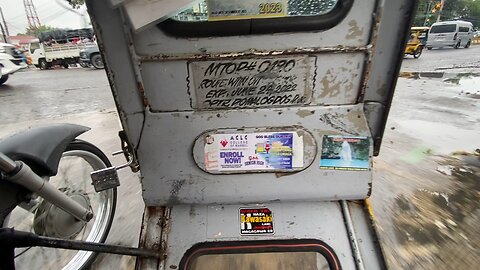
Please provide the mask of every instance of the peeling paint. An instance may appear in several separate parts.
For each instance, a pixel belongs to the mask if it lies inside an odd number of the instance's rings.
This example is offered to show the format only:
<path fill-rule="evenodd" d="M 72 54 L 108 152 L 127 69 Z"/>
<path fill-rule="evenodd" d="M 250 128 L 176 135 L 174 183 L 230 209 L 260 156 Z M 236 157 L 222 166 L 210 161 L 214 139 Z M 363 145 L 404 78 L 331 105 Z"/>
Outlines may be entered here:
<path fill-rule="evenodd" d="M 344 37 L 349 40 L 354 39 L 363 35 L 363 27 L 361 28 L 358 27 L 356 20 L 353 20 L 349 22 L 349 26 L 350 26 L 348 34 Z"/>
<path fill-rule="evenodd" d="M 360 135 L 358 131 L 353 129 L 349 129 L 348 125 L 347 124 L 343 122 L 344 118 L 344 115 L 340 115 L 337 113 L 326 113 L 322 115 L 321 115 L 319 119 L 321 121 L 332 127 L 334 129 L 340 132 L 341 134 L 346 135 Z"/>
<path fill-rule="evenodd" d="M 315 112 L 316 111 L 308 110 L 298 110 L 296 114 L 297 115 L 302 118 L 306 118 L 305 117 L 313 115 Z"/>
<path fill-rule="evenodd" d="M 330 72 L 327 72 L 327 75 L 322 78 L 321 82 L 323 86 L 322 93 L 319 97 L 322 98 L 324 98 L 328 96 L 331 97 L 335 97 L 339 95 L 340 93 L 340 82 L 333 83 L 335 82 L 335 78 L 334 78 L 331 80 L 328 79 L 328 74 L 329 76 Z"/>
<path fill-rule="evenodd" d="M 194 60 L 217 60 L 238 58 L 266 56 L 291 55 L 301 54 L 299 55 L 322 53 L 342 53 L 365 52 L 369 52 L 373 47 L 369 45 L 365 46 L 347 46 L 337 45 L 339 46 L 325 47 L 295 48 L 291 49 L 271 51 L 273 50 L 266 51 L 260 50 L 250 50 L 242 52 L 199 54 L 180 54 L 170 55 L 166 54 L 150 55 L 139 55 L 139 61 L 142 63 L 148 62 L 163 61 Z"/>

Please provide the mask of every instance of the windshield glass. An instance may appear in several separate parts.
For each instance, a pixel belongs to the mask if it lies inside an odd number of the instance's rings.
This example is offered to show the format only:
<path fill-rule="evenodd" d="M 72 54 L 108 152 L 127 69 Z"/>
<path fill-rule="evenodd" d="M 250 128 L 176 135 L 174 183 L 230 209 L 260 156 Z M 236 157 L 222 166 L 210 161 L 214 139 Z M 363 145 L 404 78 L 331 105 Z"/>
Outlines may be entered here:
<path fill-rule="evenodd" d="M 430 33 L 446 33 L 455 32 L 456 30 L 456 25 L 454 24 L 447 24 L 445 25 L 436 25 L 431 27 Z"/>
<path fill-rule="evenodd" d="M 224 0 L 204 0 L 195 4 L 190 8 L 176 14 L 172 16 L 172 19 L 180 21 L 190 21 L 194 22 L 203 21 L 225 19 L 257 18 L 274 17 L 312 16 L 327 14 L 333 9 L 339 0 L 273 0 L 275 1 L 268 0 L 264 1 L 256 0 L 250 0 L 241 2 Z"/>

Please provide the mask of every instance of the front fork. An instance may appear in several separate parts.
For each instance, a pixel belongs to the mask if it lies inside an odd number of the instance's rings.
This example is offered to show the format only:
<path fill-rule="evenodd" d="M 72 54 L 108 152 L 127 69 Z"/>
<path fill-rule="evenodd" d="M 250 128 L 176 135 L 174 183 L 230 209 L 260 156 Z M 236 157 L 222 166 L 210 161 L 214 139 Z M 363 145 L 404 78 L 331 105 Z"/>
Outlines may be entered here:
<path fill-rule="evenodd" d="M 87 222 L 93 218 L 93 213 L 89 210 L 72 199 L 39 176 L 33 172 L 28 165 L 20 161 L 14 161 L 2 153 L 0 153 L 0 171 L 4 172 L 6 180 L 24 187 L 37 194 L 49 202 L 65 211 L 80 220 Z"/>

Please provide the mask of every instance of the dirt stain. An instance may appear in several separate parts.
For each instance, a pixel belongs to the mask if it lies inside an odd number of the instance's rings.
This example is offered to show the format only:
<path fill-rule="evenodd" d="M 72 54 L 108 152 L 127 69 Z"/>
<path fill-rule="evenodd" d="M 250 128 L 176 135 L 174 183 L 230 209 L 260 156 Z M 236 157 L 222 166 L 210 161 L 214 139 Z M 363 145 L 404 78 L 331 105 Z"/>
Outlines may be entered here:
<path fill-rule="evenodd" d="M 439 165 L 450 167 L 450 172 L 443 172 L 450 176 L 452 183 L 451 188 L 446 192 L 423 189 L 418 190 L 408 197 L 402 196 L 397 197 L 395 202 L 397 211 L 394 216 L 393 221 L 395 229 L 395 234 L 400 246 L 397 251 L 403 263 L 402 268 L 407 269 L 430 269 L 476 269 L 480 261 L 478 254 L 480 247 L 480 174 L 480 153 L 477 149 L 477 152 L 465 154 L 445 158 Z M 477 161 L 467 163 L 465 157 L 469 160 Z"/>
<path fill-rule="evenodd" d="M 363 28 L 359 28 L 356 21 L 354 20 L 353 20 L 349 22 L 349 26 L 350 26 L 348 34 L 344 37 L 349 40 L 354 39 L 361 36 L 363 33 Z"/>

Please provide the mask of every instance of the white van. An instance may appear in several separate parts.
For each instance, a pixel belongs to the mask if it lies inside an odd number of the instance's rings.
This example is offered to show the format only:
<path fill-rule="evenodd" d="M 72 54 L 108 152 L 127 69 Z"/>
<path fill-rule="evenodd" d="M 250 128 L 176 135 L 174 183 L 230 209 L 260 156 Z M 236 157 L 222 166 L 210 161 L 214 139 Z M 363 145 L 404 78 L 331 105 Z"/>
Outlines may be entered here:
<path fill-rule="evenodd" d="M 434 23 L 430 29 L 426 46 L 428 50 L 430 50 L 435 47 L 445 47 L 450 46 L 456 49 L 460 48 L 462 45 L 465 49 L 469 47 L 473 38 L 473 28 L 472 23 L 464 21 L 446 21 L 442 22 Z"/>

